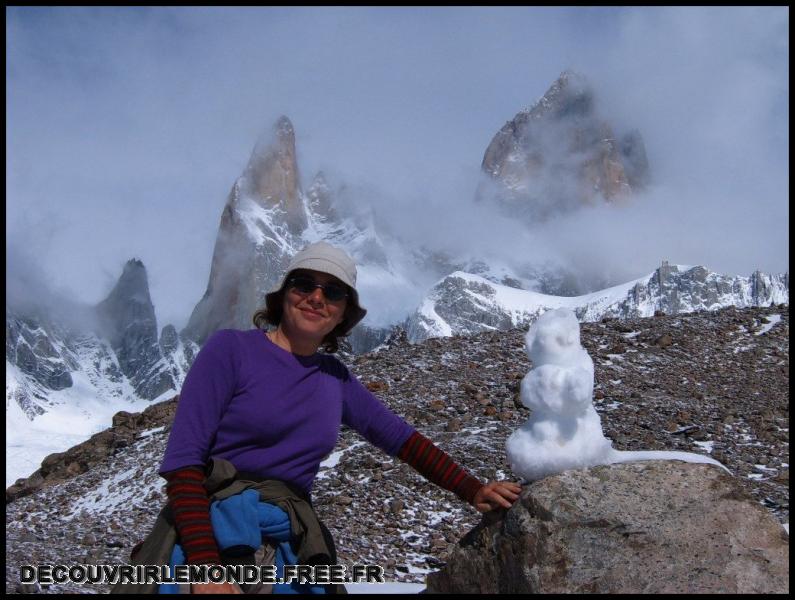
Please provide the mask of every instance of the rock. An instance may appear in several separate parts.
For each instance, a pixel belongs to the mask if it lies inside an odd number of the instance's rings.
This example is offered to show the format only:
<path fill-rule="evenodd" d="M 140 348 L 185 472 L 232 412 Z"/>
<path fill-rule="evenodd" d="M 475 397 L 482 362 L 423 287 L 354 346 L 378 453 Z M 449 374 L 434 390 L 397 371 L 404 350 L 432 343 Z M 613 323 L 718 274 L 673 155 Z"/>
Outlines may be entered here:
<path fill-rule="evenodd" d="M 665 348 L 673 344 L 673 340 L 671 336 L 667 334 L 663 334 L 655 339 L 654 344 L 655 345 L 661 348 Z"/>
<path fill-rule="evenodd" d="M 67 476 L 74 476 L 84 471 L 84 467 L 80 465 L 81 464 L 73 460 L 66 468 L 66 472 Z"/>
<path fill-rule="evenodd" d="M 112 427 L 125 427 L 133 429 L 137 427 L 141 420 L 141 413 L 130 413 L 126 411 L 120 411 L 113 415 L 112 422 Z"/>
<path fill-rule="evenodd" d="M 445 568 L 427 577 L 427 592 L 458 593 L 789 593 L 788 537 L 778 522 L 731 477 L 713 466 L 672 461 L 648 461 L 569 471 L 537 481 L 524 489 L 520 499 L 506 514 L 487 513 L 479 525 L 467 534 L 449 558 Z"/>
<path fill-rule="evenodd" d="M 40 473 L 45 476 L 57 468 L 60 464 L 66 453 L 52 453 L 44 458 L 41 464 Z"/>
<path fill-rule="evenodd" d="M 462 424 L 462 420 L 458 417 L 451 419 L 448 423 L 446 427 L 446 431 L 451 432 L 457 432 L 461 430 Z"/>
<path fill-rule="evenodd" d="M 384 392 L 389 389 L 389 385 L 385 382 L 376 380 L 374 381 L 370 381 L 364 382 L 365 387 L 370 391 L 376 393 Z"/>

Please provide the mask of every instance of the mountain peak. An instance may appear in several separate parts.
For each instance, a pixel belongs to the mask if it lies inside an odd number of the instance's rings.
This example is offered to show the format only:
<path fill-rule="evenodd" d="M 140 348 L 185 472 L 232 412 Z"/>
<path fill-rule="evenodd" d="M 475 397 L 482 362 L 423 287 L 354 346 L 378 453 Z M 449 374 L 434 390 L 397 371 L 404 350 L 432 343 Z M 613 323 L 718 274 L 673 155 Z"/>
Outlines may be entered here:
<path fill-rule="evenodd" d="M 113 289 L 108 296 L 103 302 L 133 301 L 146 304 L 151 304 L 148 285 L 148 280 L 146 268 L 141 260 L 137 258 L 132 258 L 125 263 L 122 273 Z"/>
<path fill-rule="evenodd" d="M 128 378 L 139 396 L 148 399 L 154 399 L 166 390 L 174 388 L 174 382 L 169 373 L 152 368 L 160 361 L 161 356 L 158 345 L 156 317 L 149 291 L 147 273 L 142 261 L 134 258 L 126 262 L 120 278 L 107 297 L 95 307 L 99 320 L 101 333 L 107 337 L 118 358 L 120 369 Z"/>
<path fill-rule="evenodd" d="M 498 185 L 490 192 L 501 209 L 510 217 L 536 222 L 598 202 L 612 203 L 626 201 L 633 192 L 643 188 L 649 182 L 649 169 L 642 137 L 636 130 L 617 137 L 611 125 L 597 114 L 595 93 L 586 76 L 567 68 L 552 84 L 541 98 L 531 108 L 521 111 L 495 135 L 483 156 L 482 171 Z"/>
<path fill-rule="evenodd" d="M 294 140 L 294 129 L 292 123 L 288 117 L 284 115 L 281 115 L 274 124 L 273 129 L 279 137 L 293 136 Z"/>
<path fill-rule="evenodd" d="M 593 112 L 594 102 L 594 94 L 590 84 L 585 76 L 571 69 L 563 71 L 556 81 L 552 84 L 542 97 L 528 112 L 530 116 L 538 118 L 549 113 L 556 118 L 563 118 L 571 116 L 588 116 Z"/>
<path fill-rule="evenodd" d="M 270 128 L 265 129 L 259 136 L 257 140 L 248 165 L 248 169 L 257 168 L 257 163 L 261 162 L 274 153 L 295 153 L 295 137 L 293 124 L 287 116 L 281 115 L 273 124 Z"/>
<path fill-rule="evenodd" d="M 146 269 L 143 263 L 140 259 L 136 258 L 132 258 L 127 261 L 124 268 L 122 277 L 125 273 L 132 272 L 137 269 L 143 269 L 145 274 Z"/>
<path fill-rule="evenodd" d="M 270 131 L 260 136 L 255 146 L 243 177 L 243 190 L 265 209 L 280 207 L 287 215 L 287 224 L 293 234 L 299 234 L 306 226 L 306 217 L 300 197 L 301 193 L 296 153 L 294 128 L 289 118 L 283 115 L 276 120 Z"/>

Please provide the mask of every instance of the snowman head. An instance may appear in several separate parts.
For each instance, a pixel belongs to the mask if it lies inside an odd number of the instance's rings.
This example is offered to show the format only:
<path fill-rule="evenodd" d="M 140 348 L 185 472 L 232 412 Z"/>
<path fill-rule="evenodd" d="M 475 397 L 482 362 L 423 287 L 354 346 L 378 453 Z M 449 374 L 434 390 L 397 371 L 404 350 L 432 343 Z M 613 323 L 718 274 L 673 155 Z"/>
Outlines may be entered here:
<path fill-rule="evenodd" d="M 549 364 L 567 365 L 575 361 L 581 353 L 579 322 L 572 311 L 564 308 L 550 310 L 541 315 L 533 324 L 526 335 L 526 345 L 527 353 L 534 366 Z"/>

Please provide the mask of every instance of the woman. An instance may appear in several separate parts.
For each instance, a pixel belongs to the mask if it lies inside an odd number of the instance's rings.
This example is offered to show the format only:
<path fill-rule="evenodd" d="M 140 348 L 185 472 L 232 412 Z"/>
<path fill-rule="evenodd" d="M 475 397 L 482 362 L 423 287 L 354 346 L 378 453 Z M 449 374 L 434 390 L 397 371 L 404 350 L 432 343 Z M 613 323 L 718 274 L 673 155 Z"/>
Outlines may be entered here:
<path fill-rule="evenodd" d="M 340 424 L 345 423 L 382 450 L 407 462 L 427 478 L 470 503 L 480 512 L 509 507 L 519 497 L 519 484 L 493 481 L 483 485 L 371 394 L 334 356 L 317 352 L 321 347 L 327 352 L 337 351 L 339 337 L 345 336 L 366 314 L 357 297 L 355 264 L 345 252 L 322 241 L 308 246 L 293 258 L 277 290 L 266 296 L 266 308 L 254 314 L 255 329 L 247 331 L 223 330 L 215 333 L 201 349 L 185 380 L 160 473 L 168 480 L 167 492 L 187 564 L 218 564 L 222 562 L 210 522 L 208 497 L 203 485 L 209 459 L 226 459 L 240 472 L 287 483 L 307 499 L 320 464 L 335 447 Z M 241 593 L 233 584 L 192 585 L 192 593 Z M 268 324 L 276 327 L 263 331 Z"/>

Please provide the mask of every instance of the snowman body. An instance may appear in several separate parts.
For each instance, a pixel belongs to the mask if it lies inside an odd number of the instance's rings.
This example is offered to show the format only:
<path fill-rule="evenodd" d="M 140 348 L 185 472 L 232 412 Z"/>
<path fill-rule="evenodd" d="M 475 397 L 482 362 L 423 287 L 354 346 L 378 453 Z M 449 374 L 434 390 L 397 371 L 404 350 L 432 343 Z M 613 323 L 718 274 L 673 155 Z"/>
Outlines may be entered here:
<path fill-rule="evenodd" d="M 506 444 L 508 459 L 514 473 L 530 482 L 567 469 L 587 467 L 609 461 L 612 450 L 611 442 L 603 435 L 600 418 L 592 404 L 594 369 L 592 360 L 580 343 L 579 324 L 571 311 L 560 309 L 544 313 L 533 325 L 526 336 L 527 352 L 535 367 L 521 381 L 521 402 L 532 411 L 529 419 L 510 436 Z"/>
<path fill-rule="evenodd" d="M 521 386 L 521 402 L 532 411 L 528 420 L 510 435 L 506 443 L 508 461 L 514 473 L 528 482 L 569 469 L 585 468 L 597 465 L 648 460 L 677 460 L 715 465 L 729 472 L 721 463 L 707 456 L 679 451 L 617 451 L 603 434 L 600 418 L 592 403 L 594 376 L 593 361 L 581 345 L 579 324 L 574 314 L 565 308 L 545 312 L 530 328 L 526 336 L 527 352 L 533 364 L 531 371 L 523 378 Z"/>

